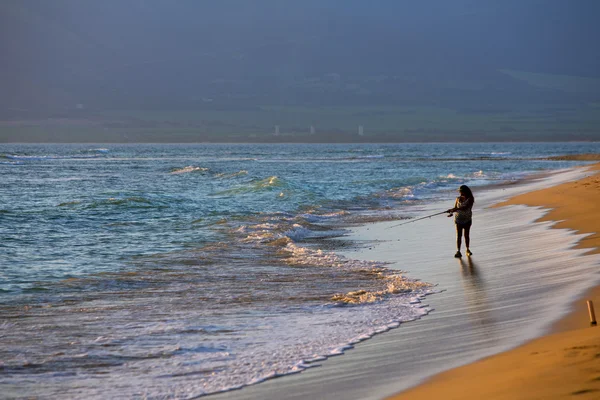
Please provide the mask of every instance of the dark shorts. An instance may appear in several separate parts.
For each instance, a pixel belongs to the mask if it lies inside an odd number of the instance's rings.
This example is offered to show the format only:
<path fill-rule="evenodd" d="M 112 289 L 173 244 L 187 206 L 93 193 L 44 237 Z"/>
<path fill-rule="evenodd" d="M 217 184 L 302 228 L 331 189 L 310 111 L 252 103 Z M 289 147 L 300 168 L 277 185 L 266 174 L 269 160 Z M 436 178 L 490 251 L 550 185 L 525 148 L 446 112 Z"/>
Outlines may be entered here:
<path fill-rule="evenodd" d="M 467 229 L 471 227 L 472 223 L 472 221 L 470 221 L 466 223 L 460 223 L 456 222 L 456 225 L 457 229 Z"/>

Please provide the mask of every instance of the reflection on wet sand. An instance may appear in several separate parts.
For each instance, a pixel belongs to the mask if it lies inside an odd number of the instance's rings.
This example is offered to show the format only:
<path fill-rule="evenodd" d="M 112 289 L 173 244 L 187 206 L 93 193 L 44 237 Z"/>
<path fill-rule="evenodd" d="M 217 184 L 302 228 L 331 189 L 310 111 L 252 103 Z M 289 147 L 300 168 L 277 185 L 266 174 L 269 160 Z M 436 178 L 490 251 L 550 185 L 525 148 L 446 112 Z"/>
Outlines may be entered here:
<path fill-rule="evenodd" d="M 487 297 L 485 283 L 480 271 L 479 267 L 475 262 L 472 257 L 466 257 L 466 260 L 462 258 L 457 260 L 461 268 L 465 300 L 465 304 L 468 309 L 467 314 L 476 326 L 484 330 L 484 334 L 488 340 L 494 337 L 492 330 L 486 328 L 493 325 L 495 321 L 490 312 L 490 302 Z"/>

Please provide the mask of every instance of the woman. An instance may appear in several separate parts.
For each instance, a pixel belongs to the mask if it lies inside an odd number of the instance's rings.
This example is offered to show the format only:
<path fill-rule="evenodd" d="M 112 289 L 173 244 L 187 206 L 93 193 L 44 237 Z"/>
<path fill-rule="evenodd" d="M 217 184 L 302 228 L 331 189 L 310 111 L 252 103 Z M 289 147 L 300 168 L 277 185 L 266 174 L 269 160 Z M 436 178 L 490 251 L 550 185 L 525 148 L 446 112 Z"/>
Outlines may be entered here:
<path fill-rule="evenodd" d="M 457 251 L 455 255 L 456 259 L 462 257 L 461 251 L 461 240 L 464 232 L 465 243 L 467 248 L 466 253 L 467 257 L 472 255 L 470 248 L 470 230 L 472 223 L 472 208 L 475 200 L 471 190 L 468 186 L 464 185 L 459 187 L 460 196 L 456 199 L 454 208 L 447 210 L 448 213 L 450 213 L 449 217 L 455 212 L 455 221 L 457 236 Z"/>

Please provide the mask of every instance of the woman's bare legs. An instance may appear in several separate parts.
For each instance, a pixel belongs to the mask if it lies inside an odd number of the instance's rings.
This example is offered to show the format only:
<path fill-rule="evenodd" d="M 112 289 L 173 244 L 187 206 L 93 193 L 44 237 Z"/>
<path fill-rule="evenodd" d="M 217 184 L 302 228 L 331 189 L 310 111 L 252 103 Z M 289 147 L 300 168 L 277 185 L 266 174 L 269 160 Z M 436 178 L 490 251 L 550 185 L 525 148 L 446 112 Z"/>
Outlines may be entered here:
<path fill-rule="evenodd" d="M 466 254 L 469 256 L 472 254 L 470 250 L 470 226 L 464 228 L 464 232 L 465 242 L 467 250 Z"/>
<path fill-rule="evenodd" d="M 460 251 L 462 242 L 463 229 L 464 229 L 461 225 L 457 224 L 456 225 L 456 235 L 457 251 Z M 468 242 L 469 244 L 467 237 L 467 231 L 465 228 L 465 237 L 467 245 L 468 248 Z"/>

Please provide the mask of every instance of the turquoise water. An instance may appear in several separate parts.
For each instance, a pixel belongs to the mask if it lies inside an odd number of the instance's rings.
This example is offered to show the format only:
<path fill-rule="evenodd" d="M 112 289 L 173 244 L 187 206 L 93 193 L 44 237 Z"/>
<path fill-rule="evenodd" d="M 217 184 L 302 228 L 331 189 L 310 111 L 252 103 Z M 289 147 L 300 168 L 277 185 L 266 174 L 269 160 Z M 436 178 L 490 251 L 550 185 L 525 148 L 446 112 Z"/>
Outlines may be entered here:
<path fill-rule="evenodd" d="M 423 203 L 453 197 L 456 187 L 465 183 L 475 188 L 520 178 L 533 172 L 566 168 L 583 163 L 539 159 L 554 155 L 600 152 L 600 143 L 512 144 L 268 145 L 0 145 L 0 336 L 0 383 L 21 388 L 23 395 L 71 397 L 191 396 L 231 389 L 309 367 L 311 362 L 342 351 L 352 344 L 429 312 L 418 303 L 430 288 L 397 275 L 382 263 L 349 260 L 335 254 L 335 248 L 344 244 L 343 235 L 351 225 L 410 217 Z"/>

